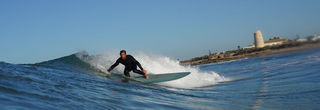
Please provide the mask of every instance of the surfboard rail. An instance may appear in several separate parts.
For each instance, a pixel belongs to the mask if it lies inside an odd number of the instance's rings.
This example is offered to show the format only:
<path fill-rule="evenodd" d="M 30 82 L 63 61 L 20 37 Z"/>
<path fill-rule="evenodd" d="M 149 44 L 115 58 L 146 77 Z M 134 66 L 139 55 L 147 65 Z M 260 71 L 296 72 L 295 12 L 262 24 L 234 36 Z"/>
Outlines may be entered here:
<path fill-rule="evenodd" d="M 170 73 L 154 74 L 149 74 L 149 78 L 147 80 L 144 76 L 130 77 L 125 77 L 128 79 L 144 83 L 156 83 L 170 81 L 179 79 L 186 76 L 190 74 L 192 72 L 178 72 L 176 73 Z"/>

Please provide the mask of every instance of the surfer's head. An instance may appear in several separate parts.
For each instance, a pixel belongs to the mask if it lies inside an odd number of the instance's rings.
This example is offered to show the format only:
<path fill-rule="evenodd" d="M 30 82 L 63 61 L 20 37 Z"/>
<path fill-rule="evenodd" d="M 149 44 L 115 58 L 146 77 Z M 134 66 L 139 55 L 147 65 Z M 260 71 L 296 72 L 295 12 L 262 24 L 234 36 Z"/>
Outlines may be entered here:
<path fill-rule="evenodd" d="M 126 59 L 126 51 L 125 50 L 121 50 L 120 53 L 120 55 L 122 59 Z"/>

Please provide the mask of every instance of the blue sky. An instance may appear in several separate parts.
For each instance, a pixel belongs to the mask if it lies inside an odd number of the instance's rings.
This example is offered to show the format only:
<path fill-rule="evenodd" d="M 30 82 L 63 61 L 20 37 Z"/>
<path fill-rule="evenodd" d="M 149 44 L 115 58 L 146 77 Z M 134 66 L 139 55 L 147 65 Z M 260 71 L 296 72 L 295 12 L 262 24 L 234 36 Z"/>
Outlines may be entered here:
<path fill-rule="evenodd" d="M 83 50 L 85 50 L 92 54 L 104 53 L 113 50 L 125 49 L 129 51 L 139 51 L 164 55 L 177 59 L 184 59 L 203 55 L 208 53 L 209 49 L 213 51 L 221 51 L 235 49 L 239 45 L 243 47 L 249 45 L 253 40 L 253 33 L 258 29 L 262 31 L 265 40 L 277 36 L 281 36 L 287 38 L 295 38 L 296 35 L 305 36 L 320 33 L 320 0 L 157 0 L 115 0 L 113 1 L 103 0 L 0 0 L 0 61 L 12 63 L 34 63 L 52 59 L 67 55 Z"/>

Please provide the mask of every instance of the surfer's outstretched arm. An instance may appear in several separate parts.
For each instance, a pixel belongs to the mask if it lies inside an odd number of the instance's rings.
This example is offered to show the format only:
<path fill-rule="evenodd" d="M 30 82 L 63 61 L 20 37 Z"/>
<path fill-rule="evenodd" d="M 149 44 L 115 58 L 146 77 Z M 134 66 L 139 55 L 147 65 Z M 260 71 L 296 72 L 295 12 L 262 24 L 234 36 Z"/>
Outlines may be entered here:
<path fill-rule="evenodd" d="M 135 70 L 131 70 L 135 73 L 137 73 L 141 75 L 145 75 L 145 73 L 139 70 L 133 69 Z"/>
<path fill-rule="evenodd" d="M 144 70 L 141 65 L 137 60 L 133 58 L 137 66 L 139 67 L 141 71 Z"/>
<path fill-rule="evenodd" d="M 135 58 L 131 56 L 136 65 L 139 67 L 141 71 L 137 70 L 134 70 L 134 72 L 139 74 L 144 75 L 148 80 L 149 75 L 148 77 L 147 71 L 143 69 L 141 65 Z"/>
<path fill-rule="evenodd" d="M 119 66 L 120 61 L 120 57 L 108 70 L 109 73 L 112 69 L 114 69 L 118 64 Z"/>
<path fill-rule="evenodd" d="M 141 65 L 133 56 L 129 55 L 128 54 L 128 58 L 130 58 L 134 63 L 136 65 L 140 68 L 141 71 L 144 70 Z"/>

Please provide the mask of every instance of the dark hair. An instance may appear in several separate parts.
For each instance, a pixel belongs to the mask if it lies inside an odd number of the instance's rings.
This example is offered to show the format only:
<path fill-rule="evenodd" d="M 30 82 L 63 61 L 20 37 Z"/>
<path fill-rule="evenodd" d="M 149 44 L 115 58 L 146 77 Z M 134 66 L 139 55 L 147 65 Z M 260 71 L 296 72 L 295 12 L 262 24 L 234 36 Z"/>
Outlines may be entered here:
<path fill-rule="evenodd" d="M 121 56 L 121 53 L 125 53 L 126 55 L 126 51 L 125 50 L 121 50 L 120 53 Z"/>

